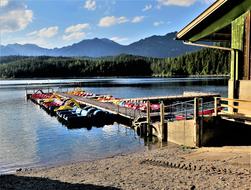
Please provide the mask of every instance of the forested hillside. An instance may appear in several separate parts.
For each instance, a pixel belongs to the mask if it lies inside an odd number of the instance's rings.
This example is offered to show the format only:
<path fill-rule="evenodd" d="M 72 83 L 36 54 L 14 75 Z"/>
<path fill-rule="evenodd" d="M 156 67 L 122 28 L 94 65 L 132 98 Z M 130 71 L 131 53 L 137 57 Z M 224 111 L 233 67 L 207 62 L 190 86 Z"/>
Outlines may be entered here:
<path fill-rule="evenodd" d="M 22 78 L 45 77 L 77 77 L 100 76 L 177 76 L 200 75 L 215 75 L 228 74 L 230 64 L 229 53 L 225 51 L 209 49 L 203 49 L 199 51 L 174 58 L 153 58 L 128 55 L 121 55 L 113 57 L 90 58 L 82 57 L 49 57 L 45 56 L 31 57 L 23 57 L 17 56 L 1 57 L 0 66 L 0 78 Z"/>

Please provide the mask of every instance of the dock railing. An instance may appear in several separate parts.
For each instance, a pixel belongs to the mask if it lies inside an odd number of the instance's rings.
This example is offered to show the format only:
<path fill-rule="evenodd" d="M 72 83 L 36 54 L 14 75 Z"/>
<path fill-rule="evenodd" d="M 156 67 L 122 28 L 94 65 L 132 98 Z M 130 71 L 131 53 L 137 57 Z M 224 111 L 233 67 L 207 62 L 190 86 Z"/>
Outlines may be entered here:
<path fill-rule="evenodd" d="M 239 114 L 251 117 L 251 101 L 249 100 L 233 99 L 229 98 L 215 97 L 215 105 L 214 107 L 216 115 L 220 114 L 224 114 L 235 115 Z"/>
<path fill-rule="evenodd" d="M 138 109 L 134 109 L 126 107 L 123 106 L 123 107 L 119 105 L 117 105 L 117 114 L 124 114 L 128 116 L 133 119 L 136 119 L 138 117 L 144 117 L 145 115 L 142 111 Z"/>
<path fill-rule="evenodd" d="M 189 120 L 194 119 L 195 115 L 199 116 L 212 115 L 214 112 L 215 111 L 214 106 L 214 101 L 203 102 L 203 99 L 201 98 L 196 98 L 193 100 L 186 101 L 182 102 L 178 102 L 173 104 L 168 105 L 164 105 L 163 102 L 161 103 L 159 115 L 160 115 L 160 122 L 161 120 L 165 121 L 182 120 Z"/>
<path fill-rule="evenodd" d="M 175 103 L 170 105 L 164 106 L 164 114 L 165 120 L 173 120 L 175 116 L 180 116 L 185 118 L 186 119 L 191 119 L 193 118 L 194 106 L 194 100 L 190 100 L 188 101 Z"/>
<path fill-rule="evenodd" d="M 43 93 L 53 93 L 55 92 L 53 88 L 46 87 L 42 87 L 38 89 L 38 88 L 26 86 L 25 89 L 25 97 L 28 97 L 26 96 L 30 94 Z"/>
<path fill-rule="evenodd" d="M 160 123 L 161 124 L 157 125 L 158 129 L 158 137 L 161 139 L 165 138 L 165 134 L 162 132 L 169 129 L 166 128 L 169 122 L 182 121 L 185 127 L 187 122 L 191 123 L 191 119 L 194 124 L 194 126 L 202 126 L 203 124 L 203 118 L 209 116 L 209 117 L 213 115 L 214 111 L 214 101 L 211 101 L 203 102 L 203 98 L 195 98 L 192 100 L 181 102 L 173 103 L 175 104 L 166 105 L 165 106 L 163 102 L 161 102 L 160 107 L 160 114 L 159 112 L 160 119 Z"/>

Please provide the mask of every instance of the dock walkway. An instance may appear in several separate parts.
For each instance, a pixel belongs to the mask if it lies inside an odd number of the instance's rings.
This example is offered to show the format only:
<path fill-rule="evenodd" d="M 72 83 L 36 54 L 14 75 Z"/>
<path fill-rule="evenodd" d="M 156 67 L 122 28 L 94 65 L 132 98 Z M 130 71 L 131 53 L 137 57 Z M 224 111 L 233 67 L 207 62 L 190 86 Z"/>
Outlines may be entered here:
<path fill-rule="evenodd" d="M 61 93 L 59 92 L 56 94 L 64 98 L 72 98 L 81 104 L 83 104 L 94 107 L 101 110 L 106 111 L 113 114 L 117 114 L 122 116 L 133 120 L 136 118 L 142 117 L 146 117 L 146 113 L 140 110 L 135 110 L 131 108 L 123 107 L 116 105 L 112 103 L 106 102 L 100 102 L 96 100 L 89 98 L 82 97 L 78 96 L 70 95 L 65 93 Z"/>

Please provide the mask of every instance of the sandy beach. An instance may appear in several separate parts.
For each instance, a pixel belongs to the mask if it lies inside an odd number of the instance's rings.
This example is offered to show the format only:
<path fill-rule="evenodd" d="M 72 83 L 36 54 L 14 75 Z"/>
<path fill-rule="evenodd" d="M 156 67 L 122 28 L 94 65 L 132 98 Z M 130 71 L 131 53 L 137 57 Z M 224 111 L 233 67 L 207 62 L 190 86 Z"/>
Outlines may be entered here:
<path fill-rule="evenodd" d="M 184 147 L 171 144 L 164 148 L 148 151 L 149 150 L 126 155 L 120 155 L 100 160 L 70 164 L 57 167 L 37 169 L 24 169 L 13 175 L 4 175 L 0 177 L 0 189 L 93 189 L 243 189 L 251 189 L 251 146 L 239 147 L 229 147 L 209 148 L 191 149 Z"/>

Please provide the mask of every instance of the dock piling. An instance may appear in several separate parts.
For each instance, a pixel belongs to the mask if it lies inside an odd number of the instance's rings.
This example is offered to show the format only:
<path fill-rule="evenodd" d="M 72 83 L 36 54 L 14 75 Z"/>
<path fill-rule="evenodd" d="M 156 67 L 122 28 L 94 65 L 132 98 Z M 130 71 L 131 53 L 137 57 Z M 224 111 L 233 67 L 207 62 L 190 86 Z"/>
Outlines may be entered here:
<path fill-rule="evenodd" d="M 200 147 L 202 145 L 203 129 L 203 99 L 201 98 L 194 98 L 194 131 L 195 143 L 197 147 Z M 200 106 L 201 108 L 201 117 L 200 114 Z"/>
<path fill-rule="evenodd" d="M 119 115 L 119 105 L 117 105 L 117 112 Z"/>
<path fill-rule="evenodd" d="M 27 88 L 25 88 L 25 97 L 27 101 L 28 98 L 27 93 L 28 95 L 27 90 Z"/>
<path fill-rule="evenodd" d="M 201 116 L 199 118 L 200 122 L 199 123 L 199 146 L 201 146 L 203 141 L 202 137 L 203 139 L 203 126 L 204 116 L 203 111 L 204 113 L 204 107 L 203 98 L 198 99 L 200 100 L 201 114 Z"/>
<path fill-rule="evenodd" d="M 165 121 L 164 114 L 165 116 L 164 105 L 163 100 L 160 105 L 160 134 L 161 142 L 163 138 L 163 134 Z"/>
<path fill-rule="evenodd" d="M 217 116 L 218 116 L 218 97 L 214 97 L 214 115 Z"/>
<path fill-rule="evenodd" d="M 199 102 L 198 98 L 194 98 L 194 131 L 195 135 L 194 133 L 195 140 L 194 138 L 196 146 L 199 147 L 200 147 L 200 128 L 199 113 Z"/>
<path fill-rule="evenodd" d="M 148 99 L 147 104 L 147 134 L 148 132 L 147 136 L 151 136 L 152 132 L 151 128 L 151 124 L 150 111 L 151 110 L 150 106 L 150 102 Z"/>

